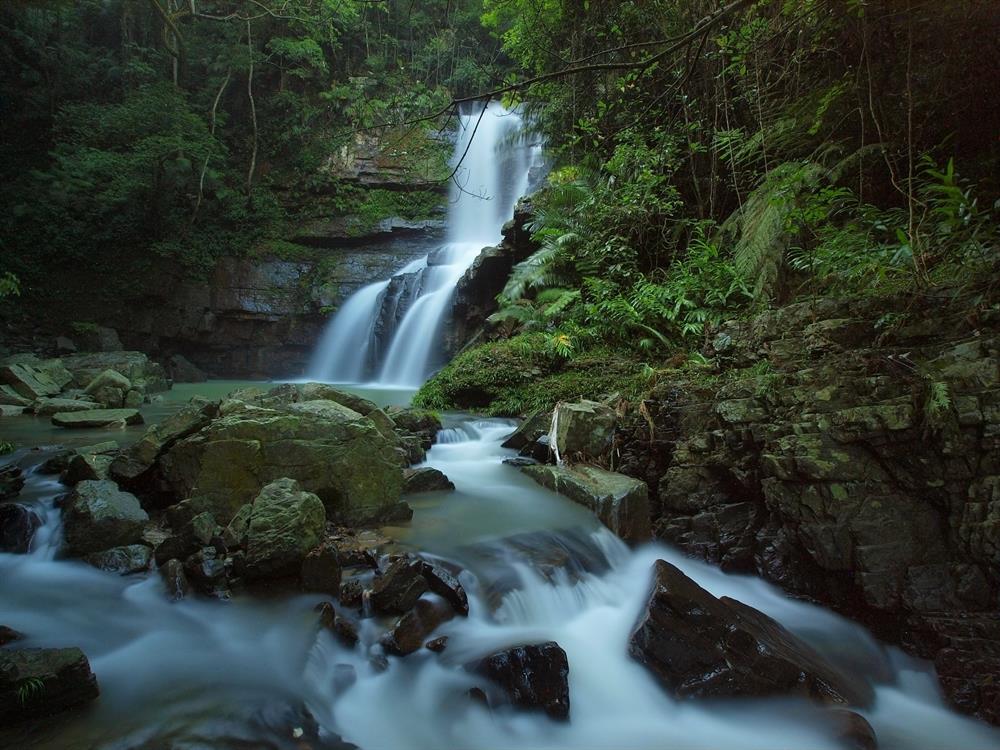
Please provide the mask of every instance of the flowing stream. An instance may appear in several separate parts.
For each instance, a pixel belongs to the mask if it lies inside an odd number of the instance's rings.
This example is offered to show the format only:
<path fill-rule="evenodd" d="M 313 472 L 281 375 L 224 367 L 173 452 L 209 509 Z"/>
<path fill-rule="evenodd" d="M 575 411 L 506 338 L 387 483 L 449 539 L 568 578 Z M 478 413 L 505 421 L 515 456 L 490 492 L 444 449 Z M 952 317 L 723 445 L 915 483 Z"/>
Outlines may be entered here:
<path fill-rule="evenodd" d="M 456 170 L 450 186 L 446 243 L 420 260 L 407 264 L 389 279 L 368 285 L 354 294 L 332 319 L 309 366 L 309 378 L 338 383 L 378 382 L 382 385 L 418 388 L 441 361 L 442 351 L 439 342 L 456 285 L 484 247 L 497 243 L 502 225 L 511 215 L 516 199 L 525 192 L 530 167 L 540 156 L 540 148 L 525 143 L 521 115 L 492 102 L 488 107 L 461 115 L 452 166 Z"/>
<path fill-rule="evenodd" d="M 30 475 L 23 497 L 41 509 L 45 521 L 29 555 L 0 555 L 0 622 L 31 635 L 25 646 L 79 646 L 89 655 L 103 694 L 86 712 L 56 719 L 26 735 L 0 736 L 0 746 L 50 748 L 217 747 L 298 747 L 294 736 L 309 721 L 298 707 L 305 706 L 318 723 L 321 741 L 311 747 L 343 747 L 339 738 L 368 750 L 475 748 L 697 748 L 714 749 L 837 748 L 832 729 L 817 708 L 793 699 L 718 702 L 672 701 L 626 652 L 627 638 L 647 595 L 652 561 L 666 558 L 716 595 L 728 595 L 769 613 L 853 676 L 876 685 L 877 703 L 867 714 L 883 748 L 984 750 L 1000 746 L 994 730 L 946 710 L 927 667 L 875 642 L 864 629 L 820 608 L 790 600 L 757 578 L 727 575 L 658 544 L 630 550 L 583 509 L 539 487 L 501 460 L 514 454 L 499 445 L 513 424 L 500 420 L 455 419 L 429 454 L 427 463 L 444 471 L 456 483 L 456 492 L 414 496 L 415 516 L 409 527 L 391 530 L 406 545 L 459 564 L 472 612 L 439 628 L 451 639 L 443 655 L 422 651 L 405 658 L 390 657 L 383 672 L 369 658 L 380 651 L 375 620 L 361 620 L 361 644 L 350 650 L 317 629 L 312 608 L 323 596 L 297 596 L 273 601 L 245 598 L 226 603 L 193 599 L 168 603 L 157 575 L 119 578 L 77 562 L 56 559 L 60 518 L 52 503 L 63 488 L 32 470 L 42 457 L 28 452 L 19 459 Z M 572 721 L 558 724 L 537 713 L 487 709 L 467 697 L 478 680 L 461 666 L 503 646 L 554 639 L 568 652 Z"/>

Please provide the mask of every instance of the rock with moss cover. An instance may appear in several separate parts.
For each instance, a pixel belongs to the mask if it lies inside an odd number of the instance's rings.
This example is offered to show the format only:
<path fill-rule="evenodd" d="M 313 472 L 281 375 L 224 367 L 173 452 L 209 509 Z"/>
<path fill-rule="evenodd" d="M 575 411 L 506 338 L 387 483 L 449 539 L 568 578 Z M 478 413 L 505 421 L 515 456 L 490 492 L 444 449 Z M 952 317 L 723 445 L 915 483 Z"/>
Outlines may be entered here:
<path fill-rule="evenodd" d="M 301 400 L 305 401 L 316 400 L 327 400 L 339 403 L 365 416 L 379 407 L 375 403 L 361 396 L 347 392 L 329 385 L 314 382 L 303 384 L 300 389 Z"/>
<path fill-rule="evenodd" d="M 170 387 L 164 368 L 159 364 L 150 360 L 145 353 L 134 351 L 104 351 L 75 354 L 61 358 L 62 365 L 71 373 L 73 386 L 85 389 L 98 375 L 107 370 L 114 370 L 130 381 L 132 387 L 144 394 L 166 391 Z"/>
<path fill-rule="evenodd" d="M 167 449 L 180 440 L 196 432 L 207 425 L 218 410 L 218 405 L 213 402 L 206 404 L 191 404 L 170 415 L 157 424 L 149 428 L 143 436 L 119 456 L 113 463 L 109 471 L 111 477 L 120 483 L 127 485 L 136 481 L 152 468 L 157 458 Z"/>
<path fill-rule="evenodd" d="M 128 394 L 132 387 L 131 381 L 126 377 L 114 369 L 106 369 L 100 373 L 85 387 L 84 392 L 93 400 L 108 408 L 118 408 L 124 405 Z"/>
<path fill-rule="evenodd" d="M 49 716 L 98 698 L 99 690 L 96 678 L 85 655 L 77 648 L 48 649 L 31 648 L 0 651 L 0 724 L 7 724 Z"/>
<path fill-rule="evenodd" d="M 99 409 L 103 405 L 95 401 L 74 399 L 66 398 L 42 398 L 35 401 L 32 406 L 32 410 L 39 416 L 50 416 L 57 413 L 65 412 L 85 411 Z"/>
<path fill-rule="evenodd" d="M 588 508 L 612 531 L 625 541 L 632 543 L 641 543 L 649 540 L 651 536 L 650 513 L 647 488 L 644 482 L 624 475 L 585 465 L 574 467 L 539 465 L 521 467 L 521 471 L 542 485 Z"/>
<path fill-rule="evenodd" d="M 148 517 L 135 496 L 127 492 L 120 491 L 113 481 L 81 481 L 71 495 L 64 513 L 64 529 L 66 549 L 72 555 L 82 555 L 139 542 Z"/>
<path fill-rule="evenodd" d="M 14 363 L 0 367 L 0 382 L 6 384 L 18 395 L 26 399 L 31 400 L 54 396 L 60 393 L 61 389 L 60 385 L 45 372 L 30 365 Z"/>
<path fill-rule="evenodd" d="M 326 524 L 326 513 L 322 502 L 315 494 L 303 491 L 296 480 L 281 478 L 265 486 L 253 502 L 248 526 L 246 546 L 246 573 L 249 578 L 260 578 L 298 575 L 307 556 L 322 540 Z"/>
<path fill-rule="evenodd" d="M 260 407 L 231 399 L 220 406 L 220 416 L 169 447 L 155 460 L 157 473 L 176 500 L 190 498 L 195 511 L 210 511 L 221 525 L 228 524 L 243 505 L 253 500 L 265 485 L 285 476 L 297 481 L 304 490 L 319 495 L 330 518 L 347 524 L 373 521 L 398 503 L 403 485 L 403 460 L 396 448 L 396 442 L 385 437 L 369 419 L 332 402 L 317 401 L 292 404 L 299 409 Z"/>

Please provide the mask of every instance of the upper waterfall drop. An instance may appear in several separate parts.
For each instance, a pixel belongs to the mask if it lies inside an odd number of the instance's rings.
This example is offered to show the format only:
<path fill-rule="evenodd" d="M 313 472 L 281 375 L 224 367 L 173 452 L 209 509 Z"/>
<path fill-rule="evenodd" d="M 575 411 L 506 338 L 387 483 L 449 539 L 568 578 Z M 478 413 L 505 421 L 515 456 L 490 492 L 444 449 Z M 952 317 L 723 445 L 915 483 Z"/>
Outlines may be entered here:
<path fill-rule="evenodd" d="M 455 171 L 450 187 L 445 244 L 426 256 L 401 268 L 390 278 L 367 285 L 347 300 L 329 323 L 310 363 L 308 377 L 324 381 L 349 383 L 370 382 L 396 387 L 419 387 L 440 362 L 442 330 L 457 283 L 484 247 L 497 243 L 503 224 L 512 214 L 515 203 L 527 188 L 529 170 L 541 149 L 524 142 L 522 115 L 495 102 L 459 116 L 459 130 L 451 163 Z"/>

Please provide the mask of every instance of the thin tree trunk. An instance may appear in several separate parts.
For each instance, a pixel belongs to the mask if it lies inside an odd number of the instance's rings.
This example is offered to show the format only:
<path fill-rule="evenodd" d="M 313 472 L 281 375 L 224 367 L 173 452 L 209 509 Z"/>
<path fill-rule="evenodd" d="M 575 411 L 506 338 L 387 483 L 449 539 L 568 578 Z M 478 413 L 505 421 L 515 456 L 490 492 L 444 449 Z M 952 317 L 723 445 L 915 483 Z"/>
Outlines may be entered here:
<path fill-rule="evenodd" d="M 223 94 L 231 78 L 231 68 L 228 69 L 225 77 L 214 99 L 210 115 L 210 133 L 213 137 L 216 129 L 217 115 L 217 108 Z M 198 215 L 203 199 L 203 191 L 205 178 L 210 158 L 210 154 L 205 157 L 200 174 L 197 201 L 189 226 L 193 226 Z"/>
<path fill-rule="evenodd" d="M 251 22 L 247 18 L 247 40 L 250 57 L 247 84 L 247 90 L 250 106 L 253 130 L 253 136 L 251 158 L 247 176 L 247 195 L 248 205 L 251 199 L 253 179 L 256 166 L 258 147 L 258 126 L 255 103 L 253 92 L 253 79 L 254 69 L 253 54 L 254 54 L 251 31 Z"/>

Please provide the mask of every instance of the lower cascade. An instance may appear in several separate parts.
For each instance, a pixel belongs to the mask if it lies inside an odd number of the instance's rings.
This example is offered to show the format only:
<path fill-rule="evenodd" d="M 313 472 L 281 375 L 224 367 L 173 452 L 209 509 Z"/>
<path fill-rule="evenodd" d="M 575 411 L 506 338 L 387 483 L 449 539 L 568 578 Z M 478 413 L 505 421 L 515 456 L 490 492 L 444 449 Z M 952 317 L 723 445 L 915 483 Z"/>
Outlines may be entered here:
<path fill-rule="evenodd" d="M 527 186 L 529 169 L 540 156 L 540 149 L 525 142 L 521 115 L 494 102 L 459 116 L 459 128 L 452 163 L 454 169 L 449 194 L 449 210 L 445 243 L 425 257 L 406 265 L 390 278 L 364 287 L 347 301 L 330 322 L 310 364 L 308 377 L 324 381 L 346 383 L 368 382 L 413 388 L 420 386 L 443 355 L 438 342 L 455 286 L 483 248 L 498 241 L 501 227 L 510 216 L 515 202 Z"/>
<path fill-rule="evenodd" d="M 835 667 L 849 691 L 872 696 L 867 708 L 853 707 L 869 721 L 881 748 L 997 747 L 995 731 L 950 712 L 940 701 L 933 674 L 897 650 L 880 645 L 864 629 L 818 607 L 788 599 L 771 586 L 753 577 L 727 575 L 655 543 L 630 549 L 580 507 L 537 486 L 502 460 L 515 454 L 500 445 L 515 425 L 507 420 L 451 420 L 425 462 L 446 474 L 457 487 L 443 502 L 429 504 L 400 536 L 406 546 L 463 569 L 458 577 L 468 594 L 468 616 L 451 619 L 433 632 L 443 650 L 439 655 L 424 647 L 405 657 L 385 656 L 376 617 L 358 620 L 351 644 L 333 631 L 315 626 L 317 595 L 300 595 L 278 601 L 240 597 L 227 603 L 191 598 L 172 603 L 164 595 L 160 577 L 119 577 L 80 563 L 56 559 L 63 535 L 56 482 L 39 472 L 39 458 L 21 459 L 27 470 L 25 494 L 34 499 L 42 521 L 29 554 L 0 554 L 0 619 L 10 628 L 30 634 L 30 646 L 77 644 L 87 655 L 101 685 L 101 698 L 84 715 L 42 727 L 29 747 L 130 747 L 497 748 L 799 748 L 820 749 L 871 747 L 850 742 L 841 714 L 801 698 L 691 700 L 671 697 L 629 652 L 629 639 L 648 599 L 652 565 L 672 565 L 713 596 L 731 598 L 773 617 Z M 513 646 L 557 643 L 568 664 L 567 716 L 482 702 L 483 676 L 468 666 Z"/>

